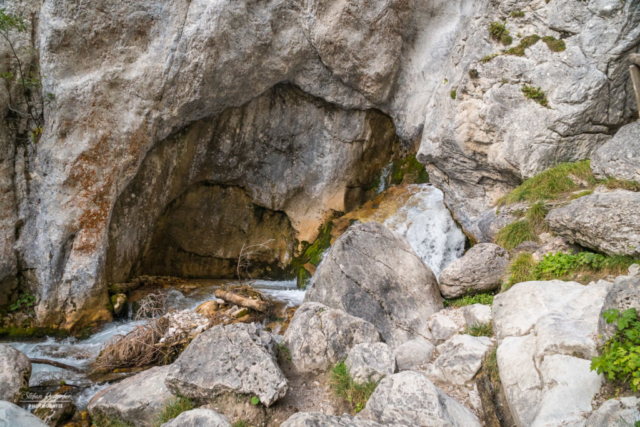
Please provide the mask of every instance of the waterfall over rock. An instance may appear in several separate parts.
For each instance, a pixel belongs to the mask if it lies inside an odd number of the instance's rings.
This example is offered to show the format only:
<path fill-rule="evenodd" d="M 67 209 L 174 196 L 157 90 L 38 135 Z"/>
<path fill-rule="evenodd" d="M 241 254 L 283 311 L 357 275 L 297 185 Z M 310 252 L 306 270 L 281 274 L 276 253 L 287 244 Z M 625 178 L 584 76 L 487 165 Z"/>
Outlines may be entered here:
<path fill-rule="evenodd" d="M 418 192 L 411 197 L 404 206 L 399 209 L 395 214 L 384 222 L 386 226 L 396 232 L 405 236 L 413 249 L 418 255 L 432 270 L 436 277 L 450 263 L 462 256 L 465 243 L 465 236 L 456 224 L 445 205 L 442 191 L 428 184 L 420 184 Z"/>

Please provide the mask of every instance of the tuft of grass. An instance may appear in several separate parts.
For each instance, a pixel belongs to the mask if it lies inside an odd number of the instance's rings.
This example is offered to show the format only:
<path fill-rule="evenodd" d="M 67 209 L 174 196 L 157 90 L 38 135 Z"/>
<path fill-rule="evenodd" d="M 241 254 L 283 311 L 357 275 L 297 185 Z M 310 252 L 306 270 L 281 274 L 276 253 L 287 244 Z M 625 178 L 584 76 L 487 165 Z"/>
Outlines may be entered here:
<path fill-rule="evenodd" d="M 457 91 L 456 90 L 452 90 L 450 93 L 450 95 L 451 99 L 455 100 L 457 95 Z"/>
<path fill-rule="evenodd" d="M 574 200 L 579 198 L 585 196 L 593 194 L 594 190 L 584 190 L 586 191 L 582 191 L 575 194 L 572 194 L 569 198 L 569 200 Z"/>
<path fill-rule="evenodd" d="M 525 214 L 525 217 L 533 227 L 534 231 L 538 234 L 542 232 L 548 231 L 548 226 L 544 223 L 548 211 L 542 202 L 538 202 L 533 204 Z"/>
<path fill-rule="evenodd" d="M 609 178 L 601 181 L 600 183 L 610 189 L 623 189 L 636 192 L 640 192 L 640 183 L 635 181 L 631 181 L 621 180 L 614 178 Z"/>
<path fill-rule="evenodd" d="M 510 17 L 515 18 L 520 18 L 525 16 L 525 15 L 524 11 L 513 11 L 510 13 Z"/>
<path fill-rule="evenodd" d="M 509 35 L 509 31 L 506 27 L 506 23 L 500 22 L 491 22 L 489 28 L 489 33 L 492 39 L 497 41 L 501 41 L 504 36 Z"/>
<path fill-rule="evenodd" d="M 525 52 L 525 49 L 530 47 L 536 44 L 540 40 L 540 36 L 535 34 L 533 35 L 527 36 L 521 39 L 519 45 L 509 49 L 505 51 L 505 54 L 519 56 L 524 56 Z"/>
<path fill-rule="evenodd" d="M 101 414 L 94 414 L 92 420 L 92 425 L 98 427 L 134 427 L 134 425 L 120 419 L 116 418 L 107 417 Z"/>
<path fill-rule="evenodd" d="M 531 223 L 526 218 L 509 224 L 501 229 L 497 234 L 495 239 L 495 243 L 504 248 L 510 251 L 525 241 L 531 241 L 538 242 L 538 237 Z"/>
<path fill-rule="evenodd" d="M 534 177 L 528 179 L 515 189 L 498 200 L 498 205 L 502 206 L 523 201 L 535 202 L 555 199 L 559 196 L 579 189 L 579 184 L 575 182 L 570 176 L 586 182 L 590 185 L 595 185 L 597 182 L 591 171 L 589 159 L 574 163 L 562 163 L 552 168 L 542 172 Z"/>
<path fill-rule="evenodd" d="M 526 98 L 534 101 L 543 106 L 548 108 L 548 101 L 546 98 L 546 92 L 542 91 L 540 87 L 535 88 L 534 86 L 524 85 L 521 90 Z"/>
<path fill-rule="evenodd" d="M 453 307 L 458 308 L 470 305 L 477 304 L 492 305 L 494 296 L 493 294 L 482 293 L 480 294 L 470 295 L 466 295 L 462 297 L 443 301 L 444 307 Z"/>
<path fill-rule="evenodd" d="M 497 345 L 493 350 L 486 355 L 483 361 L 483 370 L 489 377 L 492 383 L 496 384 L 500 384 L 500 378 L 497 360 Z"/>
<path fill-rule="evenodd" d="M 494 53 L 486 56 L 480 62 L 484 64 L 490 61 L 499 55 L 498 53 Z"/>
<path fill-rule="evenodd" d="M 546 36 L 541 39 L 547 44 L 547 45 L 550 50 L 554 52 L 561 52 L 567 49 L 564 41 L 560 39 L 561 40 L 556 40 L 554 37 L 550 36 Z"/>
<path fill-rule="evenodd" d="M 167 399 L 164 406 L 161 410 L 157 417 L 156 425 L 159 426 L 177 417 L 182 413 L 190 410 L 195 407 L 194 403 L 191 399 L 180 396 L 175 397 Z"/>
<path fill-rule="evenodd" d="M 232 424 L 232 427 L 250 427 L 248 421 L 244 420 L 239 420 Z"/>
<path fill-rule="evenodd" d="M 528 253 L 520 253 L 511 262 L 508 268 L 509 278 L 507 282 L 503 287 L 503 291 L 507 290 L 515 284 L 531 280 L 536 264 L 532 254 Z"/>
<path fill-rule="evenodd" d="M 291 358 L 290 349 L 285 345 L 277 342 L 278 356 L 286 360 L 287 361 L 291 361 Z"/>
<path fill-rule="evenodd" d="M 513 39 L 511 35 L 507 34 L 506 34 L 502 36 L 500 40 L 503 45 L 507 46 L 513 43 Z"/>
<path fill-rule="evenodd" d="M 358 384 L 354 382 L 348 372 L 344 361 L 340 361 L 331 371 L 330 385 L 336 397 L 343 399 L 349 403 L 355 414 L 364 409 L 369 398 L 373 393 L 378 383 L 376 382 L 370 382 L 363 384 Z"/>
<path fill-rule="evenodd" d="M 478 324 L 466 327 L 463 334 L 467 334 L 476 337 L 484 336 L 489 337 L 493 336 L 493 331 L 492 322 L 484 324 Z"/>

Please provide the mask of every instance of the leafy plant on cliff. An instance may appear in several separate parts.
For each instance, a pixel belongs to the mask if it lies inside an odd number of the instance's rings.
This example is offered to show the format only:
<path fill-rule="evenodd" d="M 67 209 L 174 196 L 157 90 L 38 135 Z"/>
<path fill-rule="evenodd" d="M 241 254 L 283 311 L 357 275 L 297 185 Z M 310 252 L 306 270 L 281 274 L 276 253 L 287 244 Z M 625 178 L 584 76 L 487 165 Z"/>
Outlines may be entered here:
<path fill-rule="evenodd" d="M 602 316 L 608 324 L 616 323 L 617 331 L 613 337 L 603 346 L 601 356 L 592 358 L 591 369 L 600 374 L 604 374 L 609 381 L 621 380 L 628 383 L 635 393 L 640 386 L 640 322 L 635 309 L 631 308 L 622 312 L 616 309 L 607 310 Z"/>
<path fill-rule="evenodd" d="M 9 306 L 9 311 L 13 312 L 33 307 L 36 301 L 36 297 L 28 293 L 20 293 L 17 300 Z"/>
<path fill-rule="evenodd" d="M 499 41 L 505 45 L 511 44 L 513 40 L 511 36 L 509 35 L 509 31 L 506 27 L 506 23 L 500 22 L 491 22 L 489 28 L 489 32 L 492 39 Z"/>
<path fill-rule="evenodd" d="M 29 29 L 29 25 L 22 17 L 6 13 L 6 9 L 0 9 L 0 37 L 9 47 L 12 61 L 15 65 L 15 71 L 0 72 L 0 77 L 9 82 L 16 81 L 20 90 L 16 99 L 13 98 L 11 88 L 7 91 L 9 99 L 8 107 L 14 117 L 13 126 L 18 130 L 24 123 L 30 130 L 30 138 L 34 143 L 38 141 L 43 131 L 44 123 L 44 110 L 46 105 L 54 100 L 54 95 L 49 93 L 43 96 L 40 76 L 36 66 L 22 61 L 19 54 L 21 50 L 27 50 L 35 53 L 35 49 L 32 45 L 22 49 L 18 48 L 12 37 L 13 34 L 26 33 Z"/>
<path fill-rule="evenodd" d="M 331 371 L 330 386 L 336 396 L 348 402 L 355 413 L 357 413 L 364 409 L 369 398 L 376 388 L 378 383 L 374 382 L 370 382 L 363 384 L 359 384 L 354 382 L 348 372 L 344 361 L 340 361 Z"/>

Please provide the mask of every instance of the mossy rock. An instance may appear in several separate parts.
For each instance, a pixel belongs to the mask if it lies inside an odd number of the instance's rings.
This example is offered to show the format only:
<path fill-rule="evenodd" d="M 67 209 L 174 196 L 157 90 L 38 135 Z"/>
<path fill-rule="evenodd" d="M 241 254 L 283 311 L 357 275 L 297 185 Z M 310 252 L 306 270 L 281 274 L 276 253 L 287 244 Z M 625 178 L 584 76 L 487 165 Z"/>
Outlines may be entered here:
<path fill-rule="evenodd" d="M 331 230 L 334 222 L 330 221 L 324 227 L 320 229 L 318 236 L 312 244 L 308 244 L 308 242 L 303 242 L 303 249 L 302 254 L 298 257 L 294 258 L 291 264 L 291 270 L 295 273 L 297 281 L 298 287 L 304 289 L 309 282 L 312 275 L 305 266 L 306 264 L 310 264 L 314 266 L 318 266 L 322 259 L 323 254 L 331 245 Z"/>
<path fill-rule="evenodd" d="M 391 172 L 391 185 L 408 184 L 423 184 L 429 182 L 429 176 L 424 165 L 419 162 L 414 155 L 413 155 L 403 159 L 394 161 Z"/>
<path fill-rule="evenodd" d="M 49 336 L 65 338 L 71 334 L 65 329 L 60 329 L 48 327 L 31 327 L 27 328 L 15 327 L 10 327 L 4 328 L 0 328 L 0 337 L 3 338 L 21 339 L 32 338 L 40 338 Z"/>

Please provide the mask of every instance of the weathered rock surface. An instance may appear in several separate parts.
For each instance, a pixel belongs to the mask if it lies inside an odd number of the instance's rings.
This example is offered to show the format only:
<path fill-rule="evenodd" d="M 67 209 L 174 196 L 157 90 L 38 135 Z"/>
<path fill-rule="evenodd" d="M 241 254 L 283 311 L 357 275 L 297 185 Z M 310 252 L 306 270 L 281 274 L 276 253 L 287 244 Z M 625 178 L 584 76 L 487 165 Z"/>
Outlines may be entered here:
<path fill-rule="evenodd" d="M 155 367 L 116 383 L 101 391 L 92 398 L 88 406 L 88 411 L 93 415 L 99 414 L 108 418 L 117 418 L 135 425 L 146 426 L 153 426 L 158 412 L 162 409 L 168 400 L 174 397 L 164 384 L 169 372 L 173 369 L 173 365 L 160 367 Z"/>
<path fill-rule="evenodd" d="M 492 339 L 485 337 L 474 337 L 470 335 L 463 334 L 457 335 L 437 347 L 439 355 L 434 364 L 434 368 L 437 373 L 432 371 L 434 377 L 455 385 L 462 385 L 472 380 L 482 365 L 482 361 L 485 356 L 493 345 Z"/>
<path fill-rule="evenodd" d="M 327 415 L 320 413 L 306 413 L 300 412 L 295 414 L 281 424 L 281 427 L 377 427 L 382 425 L 373 421 L 365 420 L 347 415 L 337 416 Z"/>
<path fill-rule="evenodd" d="M 5 344 L 0 344 L 0 400 L 5 400 L 14 403 L 18 403 L 22 396 L 23 392 L 28 391 L 29 387 L 29 381 L 32 369 L 31 363 L 25 354 L 10 346 Z"/>
<path fill-rule="evenodd" d="M 363 319 L 375 325 L 385 342 L 393 348 L 411 339 L 419 337 L 430 338 L 427 318 L 444 307 L 438 290 L 436 278 L 431 271 L 414 252 L 403 237 L 387 229 L 384 225 L 372 221 L 364 224 L 353 225 L 339 238 L 327 253 L 313 278 L 312 284 L 305 297 L 305 301 L 315 301 Z"/>
<path fill-rule="evenodd" d="M 615 324 L 608 324 L 602 316 L 608 309 L 616 309 L 622 312 L 628 309 L 633 308 L 640 314 L 640 276 L 618 276 L 614 282 L 604 301 L 598 321 L 598 335 L 602 335 L 602 342 L 606 342 L 616 332 L 617 328 Z"/>
<path fill-rule="evenodd" d="M 612 139 L 596 150 L 591 159 L 591 168 L 595 176 L 600 179 L 613 178 L 624 180 L 640 182 L 640 121 L 636 121 L 619 129 Z"/>
<path fill-rule="evenodd" d="M 596 355 L 598 325 L 601 308 L 612 284 L 603 280 L 586 286 L 577 283 L 554 280 L 546 282 L 527 282 L 516 284 L 509 291 L 496 295 L 493 306 L 493 319 L 494 331 L 499 341 L 497 357 L 501 380 L 511 413 L 519 425 L 556 425 L 584 423 L 592 410 L 591 401 L 602 385 L 603 377 L 590 370 L 591 358 Z"/>
<path fill-rule="evenodd" d="M 275 356 L 276 343 L 270 334 L 263 331 L 259 323 L 245 324 L 240 323 L 227 326 L 216 326 L 197 336 L 188 346 L 171 366 L 172 367 L 165 380 L 166 387 L 175 394 L 180 394 L 186 397 L 201 399 L 211 398 L 226 392 L 256 395 L 267 408 L 286 394 L 288 387 L 286 378 L 276 363 Z"/>
<path fill-rule="evenodd" d="M 640 419 L 640 400 L 636 397 L 624 397 L 617 399 L 610 399 L 603 403 L 600 408 L 594 411 L 586 422 L 585 427 L 592 427 L 613 426 L 617 424 L 623 425 L 627 424 L 632 425 Z"/>
<path fill-rule="evenodd" d="M 48 427 L 48 425 L 38 418 L 27 411 L 10 402 L 0 400 L 0 426 L 5 427 L 19 426 L 22 427 Z"/>
<path fill-rule="evenodd" d="M 65 396 L 64 393 L 56 393 L 58 394 L 49 395 L 40 401 L 33 413 L 35 415 L 51 427 L 60 427 L 66 424 L 73 416 L 77 410 L 76 406 L 69 397 Z"/>
<path fill-rule="evenodd" d="M 380 335 L 374 325 L 366 321 L 350 315 L 341 310 L 332 309 L 321 304 L 307 302 L 300 306 L 296 312 L 283 338 L 283 342 L 289 349 L 292 363 L 299 372 L 325 371 L 347 356 L 351 348 L 361 343 L 372 343 L 380 341 Z"/>
<path fill-rule="evenodd" d="M 444 298 L 455 298 L 468 293 L 477 293 L 496 289 L 501 285 L 509 263 L 509 255 L 507 251 L 499 246 L 491 243 L 476 244 L 460 258 L 453 262 L 443 270 L 439 278 L 440 290 Z"/>
<path fill-rule="evenodd" d="M 572 242 L 609 254 L 640 256 L 640 217 L 636 214 L 640 208 L 640 193 L 623 190 L 617 190 L 609 192 L 593 194 L 576 199 L 565 206 L 551 210 L 547 216 L 546 220 L 551 230 Z"/>
<path fill-rule="evenodd" d="M 481 241 L 493 241 L 479 227 L 480 222 L 490 223 L 496 217 L 495 200 L 525 179 L 560 162 L 573 161 L 587 158 L 611 138 L 610 133 L 635 118 L 637 110 L 629 77 L 628 58 L 640 42 L 640 21 L 635 4 L 607 1 L 583 3 L 567 1 L 534 2 L 518 0 L 511 2 L 473 2 L 473 19 L 469 20 L 454 42 L 451 60 L 441 65 L 438 74 L 440 85 L 432 89 L 418 159 L 428 165 L 431 182 L 445 192 L 447 204 L 466 231 Z M 517 47 L 523 38 L 531 35 L 561 37 L 566 48 L 553 50 L 542 40 L 525 49 L 520 56 L 504 54 L 510 48 Z M 490 22 L 505 21 L 514 43 L 507 47 L 492 39 L 489 32 Z M 550 109 L 526 98 L 522 90 L 527 85 L 540 88 L 545 94 Z M 515 18 L 508 15 L 520 11 L 525 15 Z"/>
<path fill-rule="evenodd" d="M 433 343 L 439 344 L 447 340 L 457 332 L 459 328 L 457 324 L 448 316 L 441 313 L 437 313 L 428 319 L 428 325 L 430 329 Z"/>
<path fill-rule="evenodd" d="M 466 306 L 462 309 L 465 321 L 469 327 L 487 324 L 492 321 L 492 310 L 491 306 L 483 304 L 471 304 L 473 305 Z"/>
<path fill-rule="evenodd" d="M 346 368 L 353 380 L 357 383 L 362 384 L 370 382 L 376 382 L 386 376 L 393 374 L 396 369 L 396 362 L 394 354 L 388 346 L 384 343 L 366 343 L 356 345 L 350 350 L 345 361 Z"/>
<path fill-rule="evenodd" d="M 469 427 L 481 425 L 476 416 L 466 408 L 452 399 L 439 389 L 422 374 L 411 371 L 404 371 L 385 378 L 380 383 L 369 399 L 366 408 L 358 414 L 357 418 L 373 420 L 383 425 L 406 426 L 433 425 Z"/>
<path fill-rule="evenodd" d="M 416 339 L 408 341 L 397 347 L 394 351 L 397 369 L 401 371 L 406 370 L 413 370 L 420 366 L 429 362 L 435 349 L 435 348 L 429 341 L 422 339 Z"/>
<path fill-rule="evenodd" d="M 201 427 L 205 426 L 210 427 L 231 427 L 231 424 L 226 417 L 209 409 L 202 409 L 198 408 L 181 413 L 179 416 L 166 423 L 162 424 L 162 427 Z"/>

